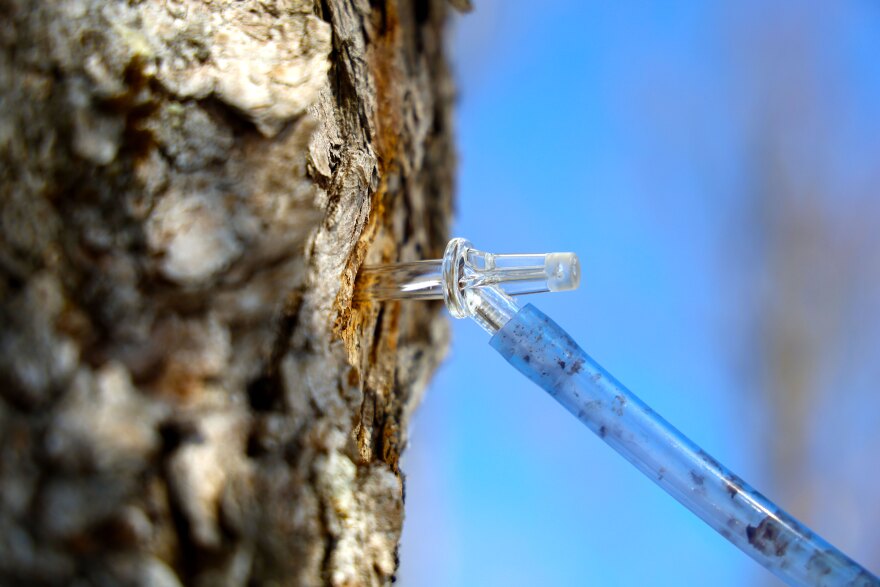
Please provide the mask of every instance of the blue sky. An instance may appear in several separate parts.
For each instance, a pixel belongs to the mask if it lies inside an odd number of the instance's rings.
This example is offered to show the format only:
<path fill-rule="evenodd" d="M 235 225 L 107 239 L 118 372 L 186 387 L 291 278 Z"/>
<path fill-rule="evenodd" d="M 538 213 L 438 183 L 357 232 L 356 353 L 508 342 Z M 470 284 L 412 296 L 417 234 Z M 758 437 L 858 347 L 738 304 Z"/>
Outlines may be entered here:
<path fill-rule="evenodd" d="M 743 427 L 763 425 L 760 400 L 742 393 L 743 379 L 732 375 L 744 334 L 743 289 L 732 285 L 753 245 L 743 211 L 754 199 L 755 138 L 763 108 L 762 54 L 751 33 L 776 22 L 785 31 L 787 2 L 776 2 L 776 15 L 757 2 L 527 2 L 520 0 L 476 0 L 476 12 L 455 20 L 453 58 L 459 91 L 457 134 L 460 156 L 455 233 L 492 252 L 576 251 L 582 259 L 583 277 L 579 292 L 536 296 L 529 299 L 568 330 L 595 359 L 687 435 L 773 499 L 772 474 L 754 442 L 743 442 Z M 504 585 L 741 585 L 775 581 L 661 491 L 495 355 L 479 326 L 456 320 L 450 355 L 436 376 L 414 421 L 404 467 L 408 480 L 400 585 L 411 586 Z M 842 156 L 827 159 L 837 182 L 855 181 L 880 169 L 880 70 L 880 12 L 865 2 L 853 2 L 822 19 L 823 3 L 802 3 L 821 64 L 820 74 L 840 84 L 828 123 Z M 855 540 L 815 528 L 845 550 L 859 548 Z"/>

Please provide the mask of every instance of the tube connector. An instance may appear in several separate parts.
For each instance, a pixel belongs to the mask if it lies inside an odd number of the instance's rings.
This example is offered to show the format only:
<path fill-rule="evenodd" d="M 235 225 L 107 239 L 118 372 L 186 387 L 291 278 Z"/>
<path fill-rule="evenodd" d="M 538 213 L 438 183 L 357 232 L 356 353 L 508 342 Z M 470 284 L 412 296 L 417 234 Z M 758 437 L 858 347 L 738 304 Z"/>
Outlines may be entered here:
<path fill-rule="evenodd" d="M 475 249 L 468 239 L 454 238 L 448 242 L 442 259 L 362 267 L 355 296 L 360 299 L 393 300 L 414 299 L 421 300 L 442 299 L 453 316 L 457 318 L 471 317 L 492 335 L 520 308 L 510 296 L 535 293 L 574 290 L 580 285 L 580 266 L 575 253 L 523 254 L 495 254 Z"/>

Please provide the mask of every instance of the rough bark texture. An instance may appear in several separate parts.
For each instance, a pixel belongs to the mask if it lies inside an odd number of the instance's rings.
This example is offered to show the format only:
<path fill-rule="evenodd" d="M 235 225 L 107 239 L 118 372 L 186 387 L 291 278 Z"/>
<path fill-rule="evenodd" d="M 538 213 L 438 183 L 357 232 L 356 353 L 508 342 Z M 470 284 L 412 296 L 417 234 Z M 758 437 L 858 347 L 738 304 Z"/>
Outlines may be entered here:
<path fill-rule="evenodd" d="M 213 0 L 0 0 L 0 526 L 0 583 L 62 585 L 370 585 L 387 583 L 393 576 L 403 516 L 403 486 L 398 464 L 409 415 L 445 347 L 447 332 L 437 305 L 351 304 L 354 282 L 361 263 L 440 256 L 451 213 L 450 83 L 442 48 L 447 7 L 441 0 Z"/>

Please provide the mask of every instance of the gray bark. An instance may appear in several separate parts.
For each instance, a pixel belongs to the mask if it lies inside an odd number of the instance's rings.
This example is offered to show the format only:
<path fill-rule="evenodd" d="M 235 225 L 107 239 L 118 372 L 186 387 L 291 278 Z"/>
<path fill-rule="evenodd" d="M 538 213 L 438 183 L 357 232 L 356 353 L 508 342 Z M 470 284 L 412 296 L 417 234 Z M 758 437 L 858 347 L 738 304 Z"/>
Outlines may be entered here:
<path fill-rule="evenodd" d="M 441 0 L 206 1 L 198 0 L 0 0 L 0 465 L 0 583 L 63 585 L 375 585 L 392 580 L 403 516 L 403 480 L 398 465 L 409 417 L 445 348 L 447 328 L 437 305 L 351 302 L 358 268 L 364 263 L 439 256 L 448 234 L 453 164 L 450 124 L 452 89 L 443 53 L 446 6 Z"/>

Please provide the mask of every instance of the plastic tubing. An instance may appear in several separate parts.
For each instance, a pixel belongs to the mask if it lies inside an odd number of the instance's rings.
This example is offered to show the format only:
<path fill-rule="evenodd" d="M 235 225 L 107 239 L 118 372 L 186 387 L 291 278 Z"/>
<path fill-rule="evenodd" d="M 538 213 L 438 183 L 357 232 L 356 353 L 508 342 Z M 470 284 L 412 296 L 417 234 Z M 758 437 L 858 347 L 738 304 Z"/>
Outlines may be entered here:
<path fill-rule="evenodd" d="M 545 390 L 578 419 L 656 483 L 732 543 L 790 585 L 837 587 L 880 587 L 878 578 L 836 549 L 755 490 L 680 433 L 597 364 L 559 326 L 531 305 L 521 309 L 510 295 L 577 289 L 580 279 L 580 265 L 574 253 L 551 253 L 540 255 L 498 255 L 477 250 L 466 239 L 454 238 L 448 243 L 442 259 L 362 268 L 357 296 L 369 299 L 443 299 L 454 318 L 470 317 L 492 336 L 490 344 L 514 367 Z"/>
<path fill-rule="evenodd" d="M 838 587 L 879 587 L 880 580 L 767 499 L 684 436 L 614 378 L 582 350 L 568 334 L 531 304 L 519 309 L 511 299 L 491 287 L 466 295 L 472 316 L 493 336 L 490 343 L 512 366 L 541 387 L 598 436 L 662 488 L 736 546 L 790 585 Z"/>

